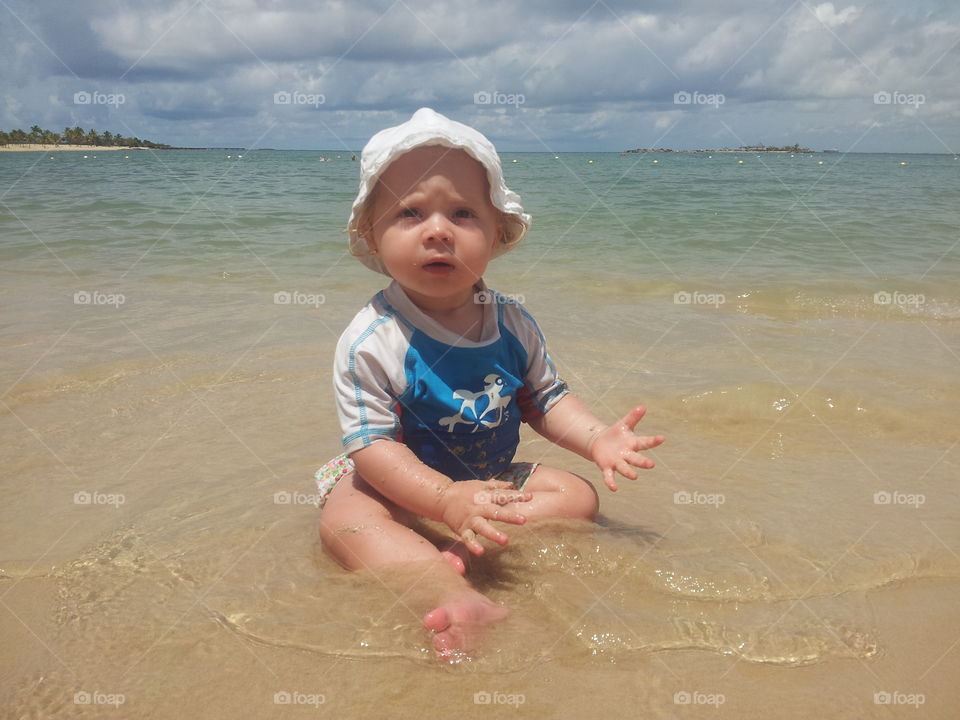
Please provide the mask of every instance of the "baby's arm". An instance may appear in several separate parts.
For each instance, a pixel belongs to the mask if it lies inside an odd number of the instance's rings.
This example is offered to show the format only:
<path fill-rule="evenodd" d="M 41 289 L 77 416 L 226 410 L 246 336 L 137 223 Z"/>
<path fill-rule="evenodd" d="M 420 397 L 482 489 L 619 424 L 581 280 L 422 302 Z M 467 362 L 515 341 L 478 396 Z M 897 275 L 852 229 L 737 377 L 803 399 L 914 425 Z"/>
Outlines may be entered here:
<path fill-rule="evenodd" d="M 617 491 L 614 471 L 630 479 L 639 477 L 633 468 L 653 468 L 655 463 L 638 452 L 658 446 L 665 440 L 663 436 L 637 436 L 633 430 L 646 411 L 644 407 L 636 407 L 614 425 L 606 426 L 590 412 L 580 399 L 571 393 L 567 393 L 545 414 L 537 418 L 533 418 L 528 422 L 537 432 L 556 444 L 596 463 L 603 473 L 604 482 L 611 491 Z"/>
<path fill-rule="evenodd" d="M 393 440 L 379 440 L 351 454 L 356 470 L 365 481 L 383 495 L 398 505 L 418 515 L 447 524 L 474 554 L 482 554 L 484 550 L 476 535 L 480 535 L 504 546 L 508 540 L 507 535 L 494 527 L 490 521 L 506 522 L 519 525 L 525 522 L 524 516 L 506 505 L 515 501 L 525 502 L 532 499 L 532 493 L 517 491 L 508 482 L 470 480 L 456 482 L 422 463 L 406 445 Z"/>

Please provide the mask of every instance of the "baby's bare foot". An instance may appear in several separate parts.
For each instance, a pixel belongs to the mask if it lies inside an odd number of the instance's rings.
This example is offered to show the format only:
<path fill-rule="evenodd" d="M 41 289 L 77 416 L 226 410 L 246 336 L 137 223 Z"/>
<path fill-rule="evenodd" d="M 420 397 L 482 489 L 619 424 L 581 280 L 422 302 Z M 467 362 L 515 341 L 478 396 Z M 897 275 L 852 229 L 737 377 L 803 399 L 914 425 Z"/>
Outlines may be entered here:
<path fill-rule="evenodd" d="M 459 542 L 455 542 L 441 550 L 441 554 L 444 558 L 461 576 L 465 574 L 469 566 L 470 556 L 469 551 L 463 543 Z"/>
<path fill-rule="evenodd" d="M 473 591 L 468 591 L 428 613 L 424 616 L 423 623 L 426 628 L 434 633 L 434 646 L 438 657 L 453 662 L 457 662 L 468 657 L 477 650 L 485 627 L 507 615 L 508 609 Z"/>

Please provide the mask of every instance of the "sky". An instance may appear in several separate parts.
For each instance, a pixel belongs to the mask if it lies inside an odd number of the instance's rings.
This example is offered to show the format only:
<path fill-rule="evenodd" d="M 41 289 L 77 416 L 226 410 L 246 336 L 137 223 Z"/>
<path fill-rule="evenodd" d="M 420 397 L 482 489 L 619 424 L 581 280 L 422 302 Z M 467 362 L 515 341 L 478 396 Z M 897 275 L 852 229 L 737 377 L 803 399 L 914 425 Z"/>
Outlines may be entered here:
<path fill-rule="evenodd" d="M 376 130 L 405 120 L 419 107 L 428 106 L 487 133 L 501 151 L 614 151 L 642 147 L 686 149 L 790 144 L 849 152 L 960 152 L 960 4 L 955 0 L 859 0 L 855 3 L 806 0 L 526 0 L 522 1 L 309 0 L 0 0 L 0 130 L 80 126 L 182 146 L 359 150 Z"/>

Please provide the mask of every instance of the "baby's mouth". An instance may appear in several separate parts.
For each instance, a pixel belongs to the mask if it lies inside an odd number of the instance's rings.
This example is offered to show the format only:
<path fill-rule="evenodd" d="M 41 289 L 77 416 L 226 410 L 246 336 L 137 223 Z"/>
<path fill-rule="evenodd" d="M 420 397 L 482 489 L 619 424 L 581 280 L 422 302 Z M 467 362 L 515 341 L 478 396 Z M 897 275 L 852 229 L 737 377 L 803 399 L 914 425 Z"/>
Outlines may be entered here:
<path fill-rule="evenodd" d="M 423 265 L 422 268 L 428 272 L 437 273 L 444 273 L 449 272 L 455 269 L 454 263 L 442 260 L 433 260 Z"/>

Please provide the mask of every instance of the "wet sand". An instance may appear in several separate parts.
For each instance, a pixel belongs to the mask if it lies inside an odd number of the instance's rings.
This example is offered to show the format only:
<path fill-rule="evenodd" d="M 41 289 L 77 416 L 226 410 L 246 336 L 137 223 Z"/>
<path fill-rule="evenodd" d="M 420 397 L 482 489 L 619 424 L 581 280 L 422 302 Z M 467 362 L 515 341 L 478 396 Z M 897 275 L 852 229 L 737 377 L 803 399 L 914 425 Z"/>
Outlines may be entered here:
<path fill-rule="evenodd" d="M 947 717 L 958 707 L 957 593 L 960 588 L 956 435 L 958 329 L 954 321 L 905 315 L 816 293 L 714 308 L 677 306 L 666 288 L 642 290 L 617 302 L 599 286 L 572 290 L 549 276 L 534 284 L 509 271 L 491 272 L 490 285 L 507 292 L 523 288 L 564 376 L 601 417 L 617 418 L 635 401 L 649 405 L 644 427 L 669 439 L 655 454 L 659 467 L 614 495 L 603 490 L 600 524 L 559 523 L 513 530 L 511 545 L 475 564 L 471 577 L 512 614 L 490 633 L 484 656 L 452 668 L 436 663 L 420 620 L 431 592 L 403 573 L 346 574 L 324 555 L 318 543 L 311 471 L 338 451 L 338 431 L 329 388 L 329 363 L 337 333 L 368 295 L 375 279 L 351 269 L 324 281 L 326 302 L 316 307 L 275 305 L 269 283 L 229 277 L 198 282 L 159 278 L 130 282 L 123 305 L 76 306 L 71 280 L 48 281 L 41 297 L 29 280 L 6 283 L 4 328 L 2 594 L 0 670 L 7 679 L 0 696 L 7 718 L 264 716 L 489 717 L 492 706 L 520 717 L 605 717 L 629 709 L 657 719 L 695 712 L 719 718 Z M 518 458 L 557 464 L 598 480 L 588 465 L 527 432 Z"/>

